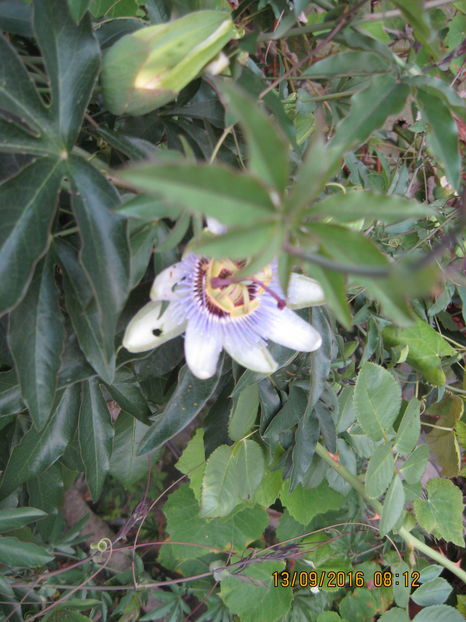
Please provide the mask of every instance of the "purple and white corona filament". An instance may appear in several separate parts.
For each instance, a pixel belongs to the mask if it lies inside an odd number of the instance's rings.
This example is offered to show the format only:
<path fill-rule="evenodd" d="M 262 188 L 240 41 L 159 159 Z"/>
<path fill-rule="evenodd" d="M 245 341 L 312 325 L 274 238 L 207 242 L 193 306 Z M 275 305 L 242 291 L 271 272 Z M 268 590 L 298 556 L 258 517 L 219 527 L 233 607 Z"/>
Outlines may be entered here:
<path fill-rule="evenodd" d="M 267 339 L 295 350 L 309 352 L 321 347 L 321 337 L 315 329 L 290 309 L 324 303 L 322 289 L 316 281 L 305 276 L 293 273 L 285 300 L 277 279 L 275 264 L 270 265 L 251 277 L 236 278 L 236 274 L 246 266 L 246 262 L 212 259 L 191 254 L 158 275 L 153 283 L 150 302 L 139 311 L 127 327 L 123 341 L 124 347 L 133 353 L 151 349 L 185 332 L 185 355 L 187 364 L 194 375 L 202 380 L 215 375 L 218 359 L 222 349 L 244 367 L 266 374 L 274 373 L 278 366 L 267 348 Z"/>

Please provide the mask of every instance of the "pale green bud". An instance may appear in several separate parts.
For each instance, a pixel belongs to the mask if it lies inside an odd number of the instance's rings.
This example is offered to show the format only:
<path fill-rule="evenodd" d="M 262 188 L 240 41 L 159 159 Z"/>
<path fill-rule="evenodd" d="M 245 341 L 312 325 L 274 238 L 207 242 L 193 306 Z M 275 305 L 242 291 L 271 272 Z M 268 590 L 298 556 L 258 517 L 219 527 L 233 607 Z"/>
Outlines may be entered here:
<path fill-rule="evenodd" d="M 200 73 L 203 68 L 215 58 L 230 39 L 239 37 L 228 12 L 206 10 L 191 13 L 171 22 L 144 28 L 124 36 L 113 45 L 104 56 L 101 78 L 106 105 L 112 113 L 138 115 L 147 113 L 162 106 L 176 98 L 179 92 Z"/>

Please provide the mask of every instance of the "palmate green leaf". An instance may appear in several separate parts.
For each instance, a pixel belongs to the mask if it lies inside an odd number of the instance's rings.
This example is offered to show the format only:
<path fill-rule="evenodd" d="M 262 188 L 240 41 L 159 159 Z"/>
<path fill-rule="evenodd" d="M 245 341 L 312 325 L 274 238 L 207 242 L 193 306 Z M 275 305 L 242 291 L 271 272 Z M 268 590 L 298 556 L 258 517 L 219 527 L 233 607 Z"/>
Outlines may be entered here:
<path fill-rule="evenodd" d="M 377 498 L 383 494 L 389 485 L 393 476 L 395 464 L 390 443 L 386 443 L 377 446 L 369 461 L 365 481 L 365 486 L 367 494 L 373 498 Z"/>
<path fill-rule="evenodd" d="M 113 350 L 116 321 L 129 293 L 130 271 L 128 234 L 126 221 L 116 212 L 111 210 L 119 204 L 119 195 L 113 186 L 89 164 L 79 158 L 71 157 L 69 161 L 69 170 L 76 193 L 73 197 L 72 205 L 80 233 L 81 239 L 80 260 L 93 289 L 100 315 L 100 323 L 107 353 Z"/>
<path fill-rule="evenodd" d="M 150 471 L 150 455 L 141 456 L 137 454 L 138 445 L 149 427 L 131 415 L 121 412 L 118 416 L 115 426 L 115 435 L 113 441 L 113 445 L 109 467 L 109 473 L 128 488 Z"/>
<path fill-rule="evenodd" d="M 18 382 L 17 376 L 14 370 L 0 373 L 0 415 L 1 417 L 21 412 L 25 407 L 21 397 L 21 391 Z"/>
<path fill-rule="evenodd" d="M 382 367 L 370 362 L 365 362 L 359 372 L 354 393 L 354 405 L 359 422 L 365 433 L 374 441 L 383 440 L 391 430 L 401 405 L 401 389 L 399 384 L 391 374 Z"/>
<path fill-rule="evenodd" d="M 316 279 L 320 284 L 324 292 L 326 303 L 335 315 L 337 319 L 344 328 L 350 331 L 352 324 L 351 310 L 346 295 L 345 277 L 341 274 L 330 270 L 324 269 L 315 264 L 307 263 L 305 268 L 308 275 Z M 321 250 L 321 254 L 324 254 Z"/>
<path fill-rule="evenodd" d="M 388 223 L 396 222 L 411 218 L 422 218 L 430 216 L 434 213 L 431 209 L 412 200 L 405 199 L 395 195 L 388 196 L 365 191 L 352 191 L 345 194 L 333 194 L 314 204 L 306 211 L 306 215 L 319 218 L 331 216 L 336 222 L 349 223 L 363 218 L 378 220 Z"/>
<path fill-rule="evenodd" d="M 427 382 L 440 386 L 445 385 L 445 375 L 441 368 L 441 357 L 449 357 L 457 355 L 455 349 L 436 331 L 429 324 L 419 319 L 414 325 L 406 328 L 398 328 L 394 326 L 388 326 L 383 329 L 382 334 L 385 343 L 392 346 L 401 345 L 409 345 L 409 350 L 407 358 L 407 362 L 421 373 Z"/>
<path fill-rule="evenodd" d="M 26 70 L 13 48 L 4 37 L 0 35 L 0 109 L 11 114 L 25 124 L 30 130 L 33 136 L 39 137 L 48 128 L 48 117 L 37 91 Z"/>
<path fill-rule="evenodd" d="M 403 512 L 405 501 L 405 495 L 402 482 L 399 475 L 395 474 L 386 495 L 384 500 L 379 529 L 382 536 L 386 534 L 396 526 Z"/>
<path fill-rule="evenodd" d="M 103 335 L 103 329 L 100 322 L 100 317 L 90 284 L 78 260 L 77 254 L 73 247 L 63 241 L 55 242 L 56 253 L 63 268 L 63 279 L 66 307 L 70 317 L 79 345 L 87 360 L 103 380 L 108 383 L 112 383 L 115 371 L 115 351 L 113 342 Z M 84 377 L 88 377 L 85 372 Z"/>
<path fill-rule="evenodd" d="M 157 165 L 147 164 L 133 167 L 119 172 L 119 177 L 142 191 L 177 203 L 193 212 L 216 218 L 227 226 L 247 226 L 272 218 L 276 212 L 268 192 L 264 185 L 255 178 L 218 165 L 195 165 L 186 163 Z"/>
<path fill-rule="evenodd" d="M 418 40 L 433 57 L 437 60 L 439 53 L 436 38 L 436 32 L 431 23 L 428 11 L 424 10 L 424 4 L 422 0 L 393 0 L 393 2 L 399 9 L 405 20 L 413 29 L 415 36 Z"/>
<path fill-rule="evenodd" d="M 461 177 L 461 159 L 458 140 L 458 131 L 456 123 L 451 114 L 448 107 L 441 98 L 421 88 L 417 89 L 417 98 L 421 107 L 422 118 L 429 123 L 431 132 L 429 143 L 433 153 L 444 169 L 448 180 L 455 190 L 459 192 Z"/>
<path fill-rule="evenodd" d="M 228 551 L 242 551 L 249 544 L 261 536 L 268 523 L 268 518 L 265 510 L 257 506 L 240 509 L 227 518 L 203 519 L 199 517 L 199 505 L 196 501 L 193 493 L 187 484 L 183 484 L 174 493 L 170 494 L 164 506 L 163 511 L 167 520 L 166 530 L 171 540 L 186 543 L 185 545 L 173 545 L 172 549 L 174 556 L 178 559 L 190 559 L 204 556 L 213 548 Z M 189 520 L 185 519 L 189 516 Z"/>
<path fill-rule="evenodd" d="M 239 394 L 235 400 L 230 414 L 228 428 L 229 437 L 235 442 L 246 436 L 255 422 L 259 405 L 259 390 L 257 384 L 253 384 L 245 387 Z"/>
<path fill-rule="evenodd" d="M 33 155 L 44 156 L 56 154 L 56 146 L 50 142 L 49 137 L 44 135 L 44 137 L 36 138 L 12 121 L 0 118 L 0 152 L 13 153 L 27 153 Z"/>
<path fill-rule="evenodd" d="M 288 181 L 289 169 L 288 146 L 282 134 L 274 124 L 258 106 L 257 102 L 236 87 L 233 82 L 222 82 L 221 91 L 226 95 L 228 106 L 238 118 L 246 134 L 249 153 L 248 167 L 251 172 L 266 183 L 281 193 L 285 190 Z"/>
<path fill-rule="evenodd" d="M 24 37 L 33 37 L 31 22 L 31 6 L 21 3 L 16 2 L 16 0 L 4 0 L 0 5 L 0 30 L 10 33 L 17 34 Z"/>
<path fill-rule="evenodd" d="M 449 480 L 438 478 L 432 478 L 427 484 L 427 500 L 423 499 L 415 499 L 414 504 L 415 514 L 420 526 L 434 536 L 454 543 L 459 546 L 464 546 L 463 525 L 462 517 L 463 511 L 462 494 L 460 489 Z"/>
<path fill-rule="evenodd" d="M 45 253 L 50 242 L 49 234 L 56 207 L 57 197 L 62 175 L 61 161 L 45 157 L 35 161 L 25 168 L 16 176 L 9 179 L 0 185 L 1 220 L 0 225 L 0 278 L 2 285 L 2 294 L 0 304 L 0 314 L 16 304 L 26 290 L 36 262 Z"/>
<path fill-rule="evenodd" d="M 91 2 L 91 0 L 67 0 L 69 12 L 73 20 L 77 23 L 81 20 L 83 16 L 88 9 Z"/>
<path fill-rule="evenodd" d="M 281 572 L 285 567 L 284 562 L 270 561 L 262 561 L 253 564 L 249 564 L 238 574 L 227 576 L 221 581 L 220 596 L 231 612 L 237 615 L 242 622 L 275 622 L 288 612 L 293 598 L 291 587 L 274 587 L 273 578 L 273 572 Z M 238 561 L 233 555 L 232 561 Z"/>
<path fill-rule="evenodd" d="M 19 507 L 15 508 L 0 509 L 0 532 L 4 532 L 13 529 L 17 529 L 28 523 L 44 517 L 47 514 L 43 511 L 34 507 Z"/>
<path fill-rule="evenodd" d="M 415 398 L 412 398 L 407 405 L 402 420 L 398 429 L 394 447 L 396 451 L 402 454 L 409 454 L 415 447 L 419 438 L 420 432 L 420 410 L 421 402 Z"/>
<path fill-rule="evenodd" d="M 91 379 L 83 385 L 81 402 L 78 421 L 78 434 L 80 451 L 85 469 L 86 479 L 94 501 L 98 498 L 102 490 L 103 484 L 110 467 L 110 458 L 114 433 L 108 408 L 100 390 L 97 380 Z"/>
<path fill-rule="evenodd" d="M 464 101 L 452 86 L 447 82 L 437 77 L 427 74 L 418 75 L 411 76 L 406 80 L 409 84 L 417 88 L 422 88 L 423 91 L 443 100 L 444 103 L 454 112 L 463 118 L 466 114 L 464 106 Z"/>
<path fill-rule="evenodd" d="M 288 211 L 298 211 L 304 206 L 317 198 L 323 190 L 327 181 L 334 175 L 340 166 L 339 157 L 330 151 L 318 134 L 312 141 L 308 149 L 303 162 L 298 170 L 295 183 L 291 190 L 285 203 L 285 209 Z"/>
<path fill-rule="evenodd" d="M 60 310 L 58 291 L 55 284 L 54 273 L 55 267 L 50 255 L 37 266 L 33 280 L 25 296 L 17 307 L 10 313 L 9 328 L 9 344 L 14 361 L 22 391 L 23 398 L 28 408 L 34 424 L 39 430 L 44 426 L 52 409 L 57 383 L 57 378 L 64 341 L 63 317 Z"/>
<path fill-rule="evenodd" d="M 229 447 L 223 444 L 213 452 L 207 461 L 202 486 L 200 515 L 202 518 L 223 517 L 228 515 L 242 499 L 251 500 L 264 475 L 264 458 L 262 450 L 254 440 L 244 439 Z"/>
<path fill-rule="evenodd" d="M 0 498 L 6 497 L 24 482 L 40 473 L 56 462 L 63 453 L 74 433 L 77 421 L 80 399 L 80 385 L 72 385 L 63 391 L 55 409 L 43 430 L 39 432 L 32 426 L 12 451 L 0 482 Z"/>
<path fill-rule="evenodd" d="M 184 366 L 180 372 L 176 388 L 162 414 L 158 416 L 142 440 L 139 449 L 139 453 L 143 454 L 159 447 L 183 429 L 197 416 L 216 389 L 221 375 L 222 364 L 219 364 L 216 375 L 206 380 L 199 380 Z"/>
<path fill-rule="evenodd" d="M 22 568 L 32 568 L 42 566 L 47 563 L 53 561 L 53 557 L 49 555 L 45 548 L 30 542 L 24 542 L 12 537 L 0 537 L 0 563 L 13 567 Z"/>
<path fill-rule="evenodd" d="M 387 73 L 393 68 L 387 62 L 387 58 L 374 52 L 345 51 L 347 52 L 341 52 L 318 61 L 313 64 L 301 74 L 304 76 L 312 78 L 324 78 L 329 79 L 333 77 L 344 76 L 349 76 L 383 74 Z"/>
<path fill-rule="evenodd" d="M 121 368 L 117 373 L 115 380 L 113 384 L 107 385 L 107 389 L 114 400 L 118 403 L 121 408 L 147 426 L 149 423 L 149 419 L 152 413 L 142 392 L 135 375 Z"/>
<path fill-rule="evenodd" d="M 355 94 L 352 98 L 352 106 L 350 112 L 340 123 L 337 127 L 334 136 L 329 144 L 329 148 L 337 153 L 342 154 L 354 146 L 365 142 L 374 131 L 382 126 L 387 118 L 391 115 L 396 114 L 402 109 L 409 92 L 409 86 L 398 82 L 392 75 L 382 75 L 373 77 L 368 88 Z"/>
<path fill-rule="evenodd" d="M 75 24 L 69 13 L 68 3 L 62 0 L 42 0 L 34 3 L 33 26 L 46 65 L 52 92 L 52 102 L 50 111 L 60 141 L 65 149 L 70 149 L 76 138 L 97 77 L 100 61 L 100 50 L 94 34 L 89 16 L 85 16 L 79 24 Z"/>

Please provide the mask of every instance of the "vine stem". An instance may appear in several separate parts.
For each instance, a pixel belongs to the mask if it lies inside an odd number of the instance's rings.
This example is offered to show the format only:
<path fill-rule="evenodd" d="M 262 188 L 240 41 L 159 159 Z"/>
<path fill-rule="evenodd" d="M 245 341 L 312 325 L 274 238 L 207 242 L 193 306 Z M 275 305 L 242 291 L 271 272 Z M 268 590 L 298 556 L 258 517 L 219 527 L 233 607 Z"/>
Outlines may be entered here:
<path fill-rule="evenodd" d="M 369 497 L 362 482 L 359 478 L 348 471 L 345 467 L 334 460 L 328 450 L 319 443 L 316 444 L 316 453 L 353 487 L 358 494 L 372 507 L 377 514 L 381 515 L 383 507 L 381 503 L 377 500 Z M 408 530 L 404 526 L 397 530 L 400 536 L 411 550 L 415 549 L 440 564 L 466 583 L 466 572 L 460 568 L 453 562 L 417 538 Z"/>

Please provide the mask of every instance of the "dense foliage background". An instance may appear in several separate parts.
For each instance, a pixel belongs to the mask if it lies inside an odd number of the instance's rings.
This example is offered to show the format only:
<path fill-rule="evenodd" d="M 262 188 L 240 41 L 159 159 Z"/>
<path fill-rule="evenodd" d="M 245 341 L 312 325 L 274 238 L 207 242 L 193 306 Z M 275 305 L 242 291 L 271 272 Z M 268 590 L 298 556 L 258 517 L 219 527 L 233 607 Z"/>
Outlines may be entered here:
<path fill-rule="evenodd" d="M 339 622 L 460 622 L 466 613 L 463 514 L 466 380 L 464 374 L 466 281 L 462 230 L 466 214 L 463 184 L 466 1 L 434 0 L 293 0 L 32 0 L 0 0 L 0 281 L 1 285 L 0 356 L 0 610 L 4 620 L 153 620 Z M 302 312 L 323 335 L 323 347 L 309 355 L 271 346 L 280 367 L 270 378 L 242 368 L 225 356 L 214 378 L 198 381 L 185 366 L 182 336 L 148 353 L 132 355 L 120 346 L 130 317 L 147 302 L 153 277 L 180 258 L 187 245 L 206 256 L 249 258 L 256 272 L 276 256 L 283 285 L 293 268 L 320 280 L 328 304 Z M 123 35 L 203 9 L 224 10 L 235 24 L 224 50 L 229 63 L 220 76 L 191 76 L 189 63 L 210 61 L 216 53 L 206 46 L 187 52 L 177 98 L 144 114 L 115 114 L 111 92 L 125 96 L 127 65 L 113 66 L 99 79 L 102 57 Z M 205 216 L 213 216 L 230 228 L 215 238 L 202 233 Z M 194 35 L 184 25 L 183 42 Z"/>

